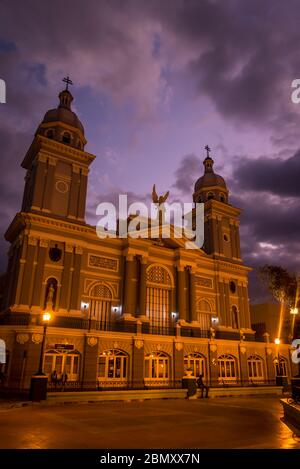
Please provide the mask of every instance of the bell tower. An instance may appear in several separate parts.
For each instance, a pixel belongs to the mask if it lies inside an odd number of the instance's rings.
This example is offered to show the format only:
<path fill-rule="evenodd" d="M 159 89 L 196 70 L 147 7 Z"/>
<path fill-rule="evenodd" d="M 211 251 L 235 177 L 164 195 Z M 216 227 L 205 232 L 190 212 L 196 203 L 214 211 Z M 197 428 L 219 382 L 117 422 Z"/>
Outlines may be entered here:
<path fill-rule="evenodd" d="M 210 155 L 211 149 L 206 145 L 205 149 L 207 153 L 203 162 L 204 168 L 204 175 L 199 178 L 195 184 L 193 199 L 194 202 L 200 202 L 204 203 L 205 222 L 204 233 L 204 249 L 207 254 L 212 254 L 214 257 L 241 262 L 239 230 L 239 217 L 241 210 L 231 205 L 228 200 L 229 194 L 224 178 L 214 172 L 214 160 Z"/>
<path fill-rule="evenodd" d="M 66 88 L 59 93 L 59 103 L 58 107 L 47 112 L 37 130 L 33 141 L 22 163 L 22 167 L 27 170 L 25 187 L 22 208 L 22 212 L 32 212 L 46 214 L 50 216 L 58 217 L 84 223 L 85 217 L 86 194 L 89 166 L 95 157 L 84 150 L 86 142 L 83 125 L 71 108 L 73 97 L 68 88 L 72 82 L 68 77 L 63 80 L 66 84 Z"/>

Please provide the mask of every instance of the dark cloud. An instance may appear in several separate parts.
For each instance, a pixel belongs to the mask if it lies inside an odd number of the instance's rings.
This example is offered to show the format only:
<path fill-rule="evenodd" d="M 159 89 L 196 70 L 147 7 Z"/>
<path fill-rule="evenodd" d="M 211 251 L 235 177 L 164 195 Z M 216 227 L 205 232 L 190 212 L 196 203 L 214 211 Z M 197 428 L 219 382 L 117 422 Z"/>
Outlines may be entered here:
<path fill-rule="evenodd" d="M 58 84 L 66 72 L 72 76 L 80 91 L 87 88 L 97 99 L 102 94 L 109 97 L 116 106 L 135 109 L 135 123 L 155 117 L 159 125 L 161 105 L 173 97 L 168 80 L 173 72 L 184 78 L 183 88 L 191 87 L 187 96 L 197 103 L 203 98 L 212 105 L 212 122 L 216 111 L 218 123 L 229 122 L 247 127 L 249 122 L 259 136 L 270 130 L 272 143 L 279 155 L 270 154 L 254 160 L 248 156 L 234 160 L 232 179 L 228 181 L 232 202 L 244 209 L 241 221 L 241 239 L 245 262 L 255 267 L 265 262 L 280 263 L 295 271 L 299 262 L 299 196 L 300 152 L 294 152 L 298 145 L 300 118 L 297 106 L 291 103 L 291 80 L 299 78 L 300 58 L 297 45 L 300 40 L 299 18 L 300 14 L 300 2 L 290 0 L 287 4 L 279 0 L 249 1 L 230 0 L 223 2 L 204 0 L 173 0 L 172 4 L 155 0 L 148 2 L 133 0 L 115 1 L 91 0 L 84 2 L 73 0 L 42 2 L 34 0 L 12 2 L 5 0 L 1 2 L 0 33 L 1 76 L 7 83 L 8 104 L 0 107 L 0 168 L 2 179 L 0 190 L 0 232 L 4 233 L 11 219 L 20 207 L 23 189 L 24 170 L 19 167 L 38 124 L 47 109 L 54 107 Z M 192 196 L 194 183 L 202 173 L 202 163 L 193 152 L 195 147 L 186 142 L 183 159 L 175 172 L 174 188 L 183 196 Z M 95 220 L 95 206 L 102 200 L 115 202 L 118 193 L 128 193 L 130 200 L 149 201 L 149 195 L 142 197 L 134 192 L 133 184 L 121 190 L 112 183 L 100 192 L 90 188 L 87 213 L 90 221 Z M 232 163 L 231 148 L 226 141 L 224 172 Z M 100 118 L 92 116 L 93 124 L 101 126 Z M 0 248 L 3 259 L 7 245 L 1 244 Z M 219 130 L 211 125 L 211 133 L 218 134 Z M 242 152 L 247 153 L 246 141 Z M 104 169 L 100 161 L 99 172 Z"/>
<path fill-rule="evenodd" d="M 273 158 L 243 159 L 235 169 L 233 175 L 239 186 L 245 190 L 268 192 L 279 195 L 284 196 L 300 197 L 300 185 L 299 181 L 300 177 L 300 149 L 295 155 L 287 159 Z"/>
<path fill-rule="evenodd" d="M 202 165 L 199 158 L 193 154 L 188 155 L 184 156 L 178 168 L 175 172 L 175 177 L 176 179 L 173 187 L 177 189 L 184 194 L 189 194 L 193 191 L 193 187 L 196 181 L 195 179 L 198 173 L 200 175 L 202 171 Z"/>

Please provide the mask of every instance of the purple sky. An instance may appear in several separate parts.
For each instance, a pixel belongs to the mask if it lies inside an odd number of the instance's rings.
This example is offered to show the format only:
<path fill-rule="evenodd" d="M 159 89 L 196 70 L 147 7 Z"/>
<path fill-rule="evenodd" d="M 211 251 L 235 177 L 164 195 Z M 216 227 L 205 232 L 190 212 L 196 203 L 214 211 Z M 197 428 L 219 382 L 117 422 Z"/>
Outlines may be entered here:
<path fill-rule="evenodd" d="M 62 88 L 61 78 L 68 73 L 73 81 L 74 109 L 84 124 L 88 141 L 87 150 L 97 155 L 90 176 L 88 203 L 88 221 L 93 222 L 96 203 L 111 200 L 119 193 L 128 193 L 133 200 L 143 200 L 148 197 L 155 181 L 159 194 L 170 189 L 172 198 L 190 202 L 194 183 L 203 171 L 204 146 L 209 143 L 215 163 L 215 170 L 225 176 L 231 195 L 230 201 L 243 209 L 241 233 L 243 258 L 252 268 L 265 263 L 278 263 L 299 273 L 300 191 L 300 151 L 299 146 L 300 106 L 291 102 L 291 81 L 300 77 L 300 1 L 255 0 L 231 1 L 186 0 L 134 1 L 75 0 L 27 1 L 1 0 L 0 5 L 0 77 L 7 83 L 7 104 L 0 104 L 0 136 L 1 148 L 0 169 L 2 174 L 0 231 L 1 237 L 13 216 L 20 208 L 24 173 L 20 163 L 46 110 L 57 105 L 57 94 Z M 251 297 L 257 301 L 262 298 L 253 275 Z M 1 240 L 1 266 L 8 246 Z"/>

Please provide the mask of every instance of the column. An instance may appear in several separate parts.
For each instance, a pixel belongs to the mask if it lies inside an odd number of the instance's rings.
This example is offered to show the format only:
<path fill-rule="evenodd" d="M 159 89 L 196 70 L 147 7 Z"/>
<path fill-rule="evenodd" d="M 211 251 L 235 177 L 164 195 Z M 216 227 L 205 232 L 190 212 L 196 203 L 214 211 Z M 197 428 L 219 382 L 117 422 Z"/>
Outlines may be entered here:
<path fill-rule="evenodd" d="M 208 353 L 208 365 L 210 376 L 210 386 L 216 386 L 218 383 L 219 370 L 218 361 L 218 357 L 217 346 L 214 342 L 209 344 Z"/>
<path fill-rule="evenodd" d="M 136 306 L 136 285 L 134 284 L 135 278 L 134 279 L 136 269 L 135 268 L 135 260 L 134 255 L 130 254 L 126 256 L 125 279 L 125 302 L 123 316 L 135 316 Z"/>
<path fill-rule="evenodd" d="M 46 159 L 47 158 L 39 156 L 37 164 L 34 178 L 29 182 L 34 185 L 34 190 L 33 199 L 34 200 L 30 201 L 31 206 L 30 208 L 41 210 L 43 207 L 43 199 L 46 181 L 47 170 Z M 29 207 L 25 208 L 28 210 Z"/>
<path fill-rule="evenodd" d="M 78 219 L 83 221 L 85 217 L 86 198 L 87 188 L 87 181 L 88 169 L 82 167 L 81 171 L 80 176 L 79 195 L 77 213 L 77 217 Z"/>
<path fill-rule="evenodd" d="M 183 343 L 179 342 L 174 342 L 173 354 L 173 358 L 174 364 L 173 363 L 174 368 L 174 372 L 173 374 L 175 383 L 179 383 L 184 375 L 184 356 Z"/>
<path fill-rule="evenodd" d="M 76 246 L 75 249 L 74 261 L 73 266 L 72 284 L 70 304 L 70 309 L 77 312 L 80 308 L 80 288 L 81 266 L 81 262 L 82 258 L 83 250 L 81 246 Z"/>
<path fill-rule="evenodd" d="M 144 256 L 140 258 L 140 267 L 139 288 L 139 309 L 138 316 L 145 317 L 146 317 L 146 272 L 148 259 Z"/>
<path fill-rule="evenodd" d="M 78 165 L 73 164 L 72 167 L 72 178 L 70 184 L 69 202 L 68 213 L 68 217 L 76 219 L 77 215 L 77 209 L 79 197 L 78 198 L 80 179 L 80 169 Z"/>
<path fill-rule="evenodd" d="M 24 273 L 23 277 L 21 294 L 20 303 L 21 304 L 29 307 L 29 305 L 31 298 L 30 298 L 32 279 L 34 268 L 34 264 L 36 253 L 38 239 L 33 237 L 28 236 L 27 241 L 27 249 L 25 263 Z"/>
<path fill-rule="evenodd" d="M 219 288 L 219 306 L 218 308 L 219 312 L 219 316 L 221 320 L 221 325 L 224 325 L 226 322 L 226 311 L 224 293 L 224 283 L 221 281 L 218 282 Z"/>
<path fill-rule="evenodd" d="M 82 365 L 82 378 L 83 386 L 84 390 L 93 389 L 96 383 L 98 370 L 97 371 L 98 363 L 98 338 L 94 337 L 90 334 L 85 337 L 83 360 Z"/>
<path fill-rule="evenodd" d="M 177 269 L 178 287 L 177 291 L 178 299 L 177 303 L 178 303 L 179 320 L 183 320 L 186 321 L 188 320 L 187 316 L 186 305 L 186 289 L 185 272 L 184 268 L 180 266 L 180 268 L 178 265 Z"/>
<path fill-rule="evenodd" d="M 144 383 L 144 341 L 139 338 L 133 338 L 132 355 L 132 361 L 131 380 L 131 384 L 132 388 L 140 389 Z"/>
<path fill-rule="evenodd" d="M 60 302 L 59 309 L 69 310 L 70 306 L 71 282 L 71 271 L 73 258 L 73 254 L 74 246 L 70 244 L 65 244 L 64 262 L 64 266 L 61 283 L 62 285 L 61 289 Z"/>
<path fill-rule="evenodd" d="M 240 259 L 241 257 L 240 244 L 239 227 L 239 222 L 236 222 L 235 225 L 235 236 L 237 252 L 237 258 Z"/>
<path fill-rule="evenodd" d="M 212 232 L 211 234 L 213 238 L 213 248 L 212 253 L 219 254 L 219 248 L 218 231 L 218 226 L 216 218 L 212 218 Z"/>
<path fill-rule="evenodd" d="M 219 216 L 217 218 L 217 223 L 218 239 L 218 246 L 219 246 L 218 250 L 220 254 L 224 254 L 224 250 L 223 247 L 224 243 L 222 229 L 222 218 L 223 217 Z"/>
<path fill-rule="evenodd" d="M 249 305 L 248 290 L 247 286 L 243 286 L 242 288 L 242 292 L 244 304 L 244 308 L 245 326 L 243 326 L 247 328 L 251 328 L 251 326 L 250 312 Z"/>
<path fill-rule="evenodd" d="M 265 353 L 266 358 L 266 362 L 267 378 L 269 380 L 269 384 L 275 384 L 275 371 L 273 351 L 271 347 L 266 347 L 266 355 Z"/>
<path fill-rule="evenodd" d="M 44 197 L 42 209 L 44 211 L 51 212 L 52 195 L 53 191 L 54 183 L 55 171 L 56 163 L 56 159 L 52 158 L 48 158 L 48 164 L 46 177 L 45 182 Z"/>
<path fill-rule="evenodd" d="M 195 273 L 192 268 L 190 269 L 189 270 L 189 284 L 190 288 L 189 292 L 190 302 L 190 319 L 193 321 L 197 321 L 196 301 L 196 278 Z"/>
<path fill-rule="evenodd" d="M 223 285 L 224 285 L 224 289 L 225 297 L 224 296 L 225 304 L 225 312 L 226 324 L 224 324 L 228 327 L 231 327 L 232 325 L 231 315 L 229 299 L 229 286 L 228 282 L 224 282 Z"/>
<path fill-rule="evenodd" d="M 240 379 L 242 383 L 249 380 L 248 373 L 248 366 L 247 355 L 246 351 L 247 351 L 246 347 L 242 344 L 239 344 L 239 359 L 240 375 Z"/>
<path fill-rule="evenodd" d="M 41 239 L 39 243 L 38 257 L 36 270 L 35 277 L 34 288 L 32 302 L 33 305 L 39 308 L 43 307 L 43 299 L 41 299 L 42 286 L 43 282 L 44 272 L 44 268 L 47 254 L 49 243 L 49 241 L 45 239 Z"/>
<path fill-rule="evenodd" d="M 236 258 L 238 257 L 236 245 L 236 238 L 235 227 L 232 220 L 230 222 L 230 237 L 231 247 L 232 257 Z"/>
<path fill-rule="evenodd" d="M 239 303 L 239 328 L 241 329 L 246 327 L 245 320 L 244 304 L 243 291 L 243 287 L 239 285 L 237 287 Z"/>

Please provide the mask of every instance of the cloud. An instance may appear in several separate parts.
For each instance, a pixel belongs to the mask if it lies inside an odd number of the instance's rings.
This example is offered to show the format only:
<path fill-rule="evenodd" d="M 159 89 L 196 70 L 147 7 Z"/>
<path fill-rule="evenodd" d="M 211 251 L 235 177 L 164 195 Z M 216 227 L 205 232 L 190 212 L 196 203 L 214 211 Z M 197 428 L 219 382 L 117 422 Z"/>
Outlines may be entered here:
<path fill-rule="evenodd" d="M 172 187 L 178 189 L 181 193 L 185 194 L 189 194 L 193 191 L 193 187 L 196 181 L 195 178 L 200 173 L 201 169 L 201 163 L 198 157 L 194 154 L 190 154 L 183 157 L 178 168 L 175 172 L 175 182 Z"/>
<path fill-rule="evenodd" d="M 279 195 L 284 196 L 300 197 L 300 185 L 299 181 L 300 175 L 300 149 L 291 157 L 286 159 L 274 158 L 267 158 L 263 157 L 256 159 L 245 159 L 241 160 L 234 171 L 233 176 L 237 182 L 238 185 L 245 190 L 249 190 L 263 192 L 268 192 Z"/>

